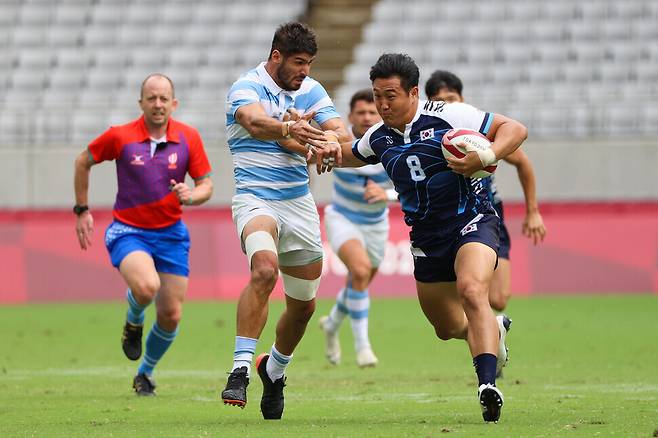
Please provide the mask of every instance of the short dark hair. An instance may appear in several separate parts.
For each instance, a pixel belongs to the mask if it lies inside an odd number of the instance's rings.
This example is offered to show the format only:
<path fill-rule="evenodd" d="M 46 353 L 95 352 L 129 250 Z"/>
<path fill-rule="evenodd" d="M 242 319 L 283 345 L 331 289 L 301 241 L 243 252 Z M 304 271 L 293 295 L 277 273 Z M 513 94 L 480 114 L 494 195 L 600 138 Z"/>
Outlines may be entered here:
<path fill-rule="evenodd" d="M 375 64 L 371 67 L 370 74 L 370 79 L 373 83 L 375 79 L 380 78 L 386 79 L 395 76 L 400 77 L 401 85 L 405 91 L 409 92 L 413 87 L 418 86 L 419 78 L 419 70 L 414 60 L 409 56 L 405 54 L 388 54 L 381 55 Z"/>
<path fill-rule="evenodd" d="M 159 73 L 152 73 L 147 76 L 143 81 L 141 85 L 140 92 L 140 100 L 143 95 L 145 85 L 148 80 L 154 77 L 160 77 L 166 79 L 170 84 L 172 91 L 172 98 L 175 98 L 175 90 L 173 82 L 169 77 L 163 74 Z"/>
<path fill-rule="evenodd" d="M 463 89 L 463 84 L 459 77 L 448 71 L 438 70 L 432 73 L 425 86 L 425 92 L 428 99 L 429 99 L 444 88 L 457 92 L 461 97 Z"/>
<path fill-rule="evenodd" d="M 350 101 L 350 111 L 354 110 L 354 107 L 358 101 L 365 101 L 369 103 L 374 103 L 374 98 L 373 93 L 371 89 L 362 89 L 353 94 Z"/>
<path fill-rule="evenodd" d="M 316 35 L 312 28 L 300 22 L 288 22 L 279 26 L 274 35 L 269 58 L 271 58 L 273 51 L 278 50 L 284 56 L 289 56 L 294 54 L 303 53 L 313 56 L 317 53 Z"/>

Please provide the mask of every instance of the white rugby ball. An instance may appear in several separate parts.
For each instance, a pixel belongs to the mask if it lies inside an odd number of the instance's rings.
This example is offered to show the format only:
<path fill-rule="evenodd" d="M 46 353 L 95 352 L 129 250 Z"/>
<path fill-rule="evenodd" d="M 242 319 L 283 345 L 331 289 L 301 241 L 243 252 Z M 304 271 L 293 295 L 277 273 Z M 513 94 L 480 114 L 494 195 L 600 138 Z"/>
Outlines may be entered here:
<path fill-rule="evenodd" d="M 442 150 L 445 157 L 463 158 L 467 152 L 489 149 L 491 146 L 489 139 L 477 131 L 461 128 L 448 130 L 442 139 Z M 485 178 L 491 176 L 495 171 L 497 167 L 497 162 L 489 166 L 470 175 L 471 178 Z M 466 148 L 457 145 L 461 143 L 466 144 Z"/>

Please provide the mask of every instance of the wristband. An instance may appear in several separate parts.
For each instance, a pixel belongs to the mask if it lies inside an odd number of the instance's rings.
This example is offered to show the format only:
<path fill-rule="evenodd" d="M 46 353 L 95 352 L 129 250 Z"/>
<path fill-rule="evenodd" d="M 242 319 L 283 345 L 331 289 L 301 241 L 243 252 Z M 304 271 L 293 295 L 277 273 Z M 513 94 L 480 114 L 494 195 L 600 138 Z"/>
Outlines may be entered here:
<path fill-rule="evenodd" d="M 185 205 L 190 206 L 194 205 L 193 204 L 193 200 L 191 196 L 185 201 Z"/>
<path fill-rule="evenodd" d="M 387 198 L 387 200 L 391 202 L 394 202 L 399 200 L 399 196 L 397 192 L 393 189 L 388 189 L 385 191 Z"/>
<path fill-rule="evenodd" d="M 287 139 L 289 139 L 293 137 L 290 133 L 290 126 L 295 122 L 293 121 L 285 121 L 287 122 L 282 122 L 281 131 L 283 137 Z"/>
<path fill-rule="evenodd" d="M 481 150 L 480 149 L 476 150 L 476 151 L 481 162 L 484 168 L 496 163 L 497 159 L 496 158 L 495 152 L 490 148 L 489 149 Z"/>

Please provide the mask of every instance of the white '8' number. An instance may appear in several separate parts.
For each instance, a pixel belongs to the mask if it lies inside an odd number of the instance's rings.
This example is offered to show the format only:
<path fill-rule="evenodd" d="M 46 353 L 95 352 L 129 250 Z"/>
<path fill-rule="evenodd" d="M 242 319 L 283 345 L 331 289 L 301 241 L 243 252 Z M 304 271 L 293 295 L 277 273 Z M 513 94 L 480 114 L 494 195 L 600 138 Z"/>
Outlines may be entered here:
<path fill-rule="evenodd" d="M 419 158 L 415 155 L 411 155 L 406 158 L 406 162 L 410 170 L 411 179 L 414 181 L 420 181 L 425 180 L 426 176 L 421 166 Z"/>

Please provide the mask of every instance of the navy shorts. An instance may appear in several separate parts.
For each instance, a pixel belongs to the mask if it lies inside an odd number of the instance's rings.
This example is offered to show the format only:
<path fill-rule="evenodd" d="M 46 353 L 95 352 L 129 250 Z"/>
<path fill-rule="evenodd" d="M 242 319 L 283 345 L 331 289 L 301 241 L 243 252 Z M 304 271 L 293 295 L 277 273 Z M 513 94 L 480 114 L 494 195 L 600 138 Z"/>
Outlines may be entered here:
<path fill-rule="evenodd" d="M 157 272 L 189 277 L 189 259 L 190 241 L 188 229 L 181 220 L 168 227 L 157 229 L 147 229 L 134 227 L 115 220 L 107 229 L 105 233 L 105 243 L 114 267 L 119 268 L 122 260 L 130 253 L 136 251 L 144 251 L 153 258 L 155 267 Z"/>
<path fill-rule="evenodd" d="M 504 217 L 504 212 L 502 200 L 501 202 L 493 204 L 493 206 L 497 213 L 500 219 L 499 240 L 499 244 L 498 257 L 500 258 L 510 260 L 510 254 L 511 242 L 509 234 L 505 224 Z"/>
<path fill-rule="evenodd" d="M 431 232 L 433 244 L 427 247 L 418 248 L 413 245 L 416 236 L 423 231 L 417 230 L 412 230 L 412 253 L 414 257 L 414 277 L 417 281 L 430 283 L 437 282 L 456 282 L 456 275 L 454 267 L 457 252 L 462 245 L 471 242 L 477 242 L 485 244 L 497 252 L 499 243 L 499 227 L 500 219 L 494 214 L 485 213 L 477 215 L 443 230 L 435 230 Z M 424 236 L 423 241 L 428 241 L 427 236 Z"/>

